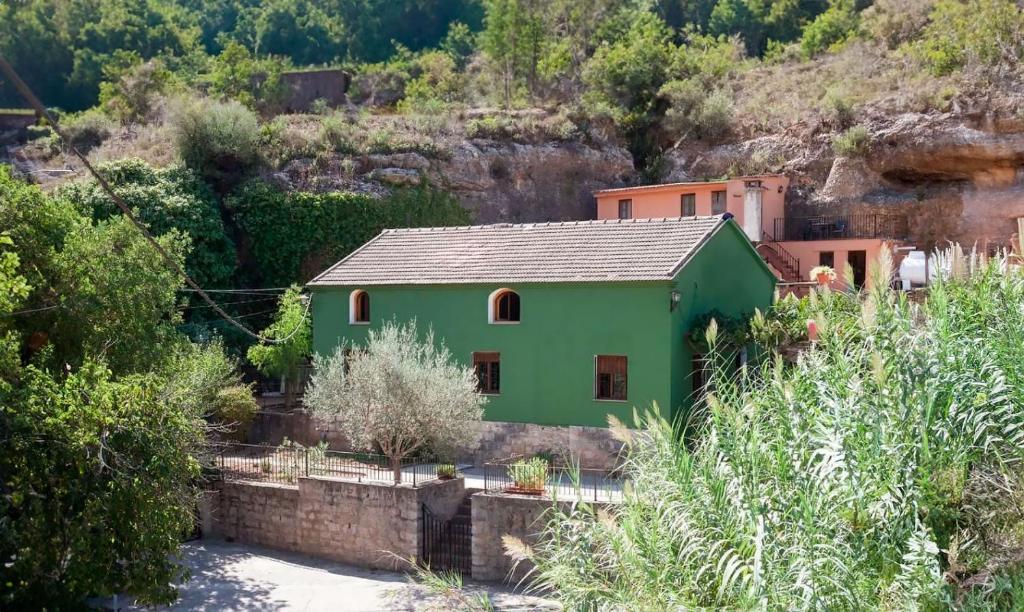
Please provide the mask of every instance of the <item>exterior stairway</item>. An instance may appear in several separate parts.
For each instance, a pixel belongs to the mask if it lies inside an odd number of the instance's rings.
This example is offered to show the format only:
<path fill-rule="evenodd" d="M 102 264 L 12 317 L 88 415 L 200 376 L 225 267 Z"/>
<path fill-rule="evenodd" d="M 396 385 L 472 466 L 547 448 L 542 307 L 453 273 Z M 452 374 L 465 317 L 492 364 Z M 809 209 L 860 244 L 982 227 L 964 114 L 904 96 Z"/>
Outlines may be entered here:
<path fill-rule="evenodd" d="M 804 280 L 801 273 L 800 262 L 769 234 L 763 232 L 763 240 L 756 245 L 756 250 L 769 265 L 780 273 L 784 282 L 800 282 Z"/>

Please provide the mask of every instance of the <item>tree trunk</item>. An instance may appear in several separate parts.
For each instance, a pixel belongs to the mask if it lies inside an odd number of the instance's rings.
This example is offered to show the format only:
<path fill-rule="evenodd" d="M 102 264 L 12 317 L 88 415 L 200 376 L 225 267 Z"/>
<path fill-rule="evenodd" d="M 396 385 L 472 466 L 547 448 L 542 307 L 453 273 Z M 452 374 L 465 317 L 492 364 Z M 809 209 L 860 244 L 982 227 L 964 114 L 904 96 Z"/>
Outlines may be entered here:
<path fill-rule="evenodd" d="M 394 478 L 394 484 L 401 484 L 402 479 L 401 462 L 401 456 L 392 456 L 391 459 Z"/>

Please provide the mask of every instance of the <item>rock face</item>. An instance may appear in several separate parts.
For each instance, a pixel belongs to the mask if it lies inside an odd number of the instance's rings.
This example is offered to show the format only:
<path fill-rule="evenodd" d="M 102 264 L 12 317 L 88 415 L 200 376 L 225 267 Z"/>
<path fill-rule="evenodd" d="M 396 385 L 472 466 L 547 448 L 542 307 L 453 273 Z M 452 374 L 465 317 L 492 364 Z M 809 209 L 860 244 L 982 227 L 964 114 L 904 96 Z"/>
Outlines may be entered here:
<path fill-rule="evenodd" d="M 452 149 L 432 157 L 412 152 L 351 157 L 334 156 L 325 160 L 294 159 L 272 178 L 286 188 L 316 191 L 347 190 L 376 194 L 382 193 L 385 186 L 415 185 L 425 180 L 449 190 L 472 212 L 475 223 L 571 220 L 592 218 L 595 214 L 592 191 L 621 184 L 630 180 L 635 174 L 631 155 L 624 149 L 613 145 L 593 146 L 575 142 L 557 142 L 534 145 L 486 140 L 468 140 L 455 143 Z"/>
<path fill-rule="evenodd" d="M 717 146 L 689 143 L 666 153 L 667 181 L 704 180 L 730 175 L 782 172 L 793 178 L 793 187 L 787 197 L 787 210 L 790 215 L 866 212 L 884 212 L 908 217 L 911 243 L 926 249 L 952 241 L 983 247 L 1005 246 L 1015 235 L 1017 217 L 1024 217 L 1024 118 L 1016 111 L 1024 101 L 1003 93 L 1001 98 L 983 101 L 971 109 L 955 107 L 951 112 L 909 113 L 892 116 L 868 111 L 862 124 L 869 132 L 869 146 L 860 156 L 836 156 L 831 146 L 832 134 L 821 131 L 819 126 Z"/>

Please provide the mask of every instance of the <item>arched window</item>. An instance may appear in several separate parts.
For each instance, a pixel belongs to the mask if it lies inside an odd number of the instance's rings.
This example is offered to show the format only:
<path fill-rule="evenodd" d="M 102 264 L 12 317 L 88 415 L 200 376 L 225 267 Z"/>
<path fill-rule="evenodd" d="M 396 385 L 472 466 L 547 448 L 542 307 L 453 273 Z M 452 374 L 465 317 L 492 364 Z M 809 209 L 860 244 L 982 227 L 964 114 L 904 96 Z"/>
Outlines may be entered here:
<path fill-rule="evenodd" d="M 492 323 L 518 323 L 520 320 L 520 297 L 518 293 L 509 289 L 499 289 L 491 294 L 489 304 L 489 321 Z"/>
<path fill-rule="evenodd" d="M 368 293 L 363 290 L 355 290 L 350 295 L 350 324 L 368 324 L 370 321 L 370 298 Z"/>

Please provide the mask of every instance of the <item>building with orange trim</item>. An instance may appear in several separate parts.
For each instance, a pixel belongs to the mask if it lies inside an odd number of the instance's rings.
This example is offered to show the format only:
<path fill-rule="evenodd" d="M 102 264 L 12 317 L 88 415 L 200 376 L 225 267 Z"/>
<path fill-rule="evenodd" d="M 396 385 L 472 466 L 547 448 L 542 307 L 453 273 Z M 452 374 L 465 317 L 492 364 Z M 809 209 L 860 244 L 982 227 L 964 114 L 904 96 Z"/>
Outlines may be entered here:
<path fill-rule="evenodd" d="M 897 246 L 907 234 L 906 219 L 890 215 L 869 213 L 804 216 L 787 216 L 784 203 L 791 183 L 785 175 L 756 175 L 709 182 L 684 182 L 600 190 L 595 193 L 598 219 L 656 218 L 713 215 L 729 213 L 782 281 L 789 282 L 809 281 L 809 272 L 817 265 L 827 265 L 838 271 L 837 287 L 845 287 L 844 272 L 848 264 L 856 287 L 866 287 L 870 281 L 869 269 L 878 259 L 883 246 Z"/>

